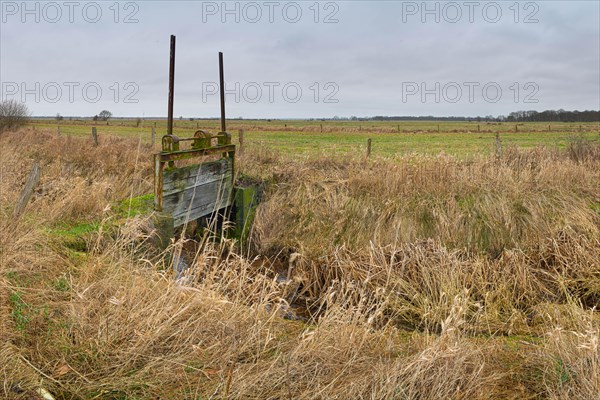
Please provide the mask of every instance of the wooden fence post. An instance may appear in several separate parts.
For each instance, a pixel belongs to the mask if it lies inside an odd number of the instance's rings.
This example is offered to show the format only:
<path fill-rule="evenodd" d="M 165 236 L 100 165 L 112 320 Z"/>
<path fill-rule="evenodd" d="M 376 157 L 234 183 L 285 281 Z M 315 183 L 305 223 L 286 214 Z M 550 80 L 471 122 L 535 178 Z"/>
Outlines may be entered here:
<path fill-rule="evenodd" d="M 155 144 L 155 136 L 156 132 L 155 131 L 155 127 L 152 127 L 151 139 L 152 145 L 153 147 Z"/>
<path fill-rule="evenodd" d="M 98 146 L 98 140 L 97 129 L 96 127 L 92 127 L 92 137 L 94 142 L 94 146 Z"/>
<path fill-rule="evenodd" d="M 57 133 L 60 138 L 61 134 L 60 126 L 57 126 Z"/>
<path fill-rule="evenodd" d="M 40 179 L 41 171 L 39 164 L 35 163 L 33 166 L 26 183 L 15 206 L 13 213 L 13 217 L 16 218 L 20 216 L 24 210 L 32 195 L 34 190 Z"/>
<path fill-rule="evenodd" d="M 243 153 L 244 143 L 244 131 L 243 129 L 239 129 L 239 154 L 241 154 Z"/>
<path fill-rule="evenodd" d="M 495 138 L 496 156 L 499 160 L 501 158 L 502 154 L 502 146 L 500 137 L 499 132 L 496 132 Z"/>
<path fill-rule="evenodd" d="M 367 142 L 367 152 L 366 154 L 367 158 L 370 157 L 372 148 L 372 140 L 370 137 Z"/>

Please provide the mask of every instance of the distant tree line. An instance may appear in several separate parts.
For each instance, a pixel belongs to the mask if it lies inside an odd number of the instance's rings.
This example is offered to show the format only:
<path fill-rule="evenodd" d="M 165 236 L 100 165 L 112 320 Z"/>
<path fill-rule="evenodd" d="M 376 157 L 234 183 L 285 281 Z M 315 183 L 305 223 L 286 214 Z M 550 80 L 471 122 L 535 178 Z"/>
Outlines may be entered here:
<path fill-rule="evenodd" d="M 98 114 L 93 117 L 93 121 L 99 121 L 97 120 L 107 121 L 112 117 L 112 113 L 111 112 L 107 110 L 103 110 Z"/>
<path fill-rule="evenodd" d="M 540 112 L 534 111 L 519 111 L 510 113 L 504 120 L 508 122 L 593 122 L 600 121 L 600 111 L 591 110 L 581 111 L 566 111 L 562 109 L 557 110 L 548 110 Z"/>
<path fill-rule="evenodd" d="M 493 116 L 483 117 L 474 117 L 450 116 L 446 117 L 424 116 L 376 116 L 369 118 L 358 118 L 359 121 L 367 120 L 380 121 L 466 121 L 485 120 L 487 119 L 495 121 L 496 120 Z"/>
<path fill-rule="evenodd" d="M 520 111 L 512 112 L 507 116 L 501 116 L 495 117 L 490 115 L 483 117 L 471 117 L 453 116 L 445 117 L 423 116 L 377 116 L 369 118 L 367 120 L 380 121 L 448 121 L 479 122 L 483 121 L 492 122 L 596 122 L 600 121 L 600 111 L 593 110 L 579 111 L 567 111 L 560 109 L 558 110 L 548 110 L 540 112 L 536 111 Z"/>

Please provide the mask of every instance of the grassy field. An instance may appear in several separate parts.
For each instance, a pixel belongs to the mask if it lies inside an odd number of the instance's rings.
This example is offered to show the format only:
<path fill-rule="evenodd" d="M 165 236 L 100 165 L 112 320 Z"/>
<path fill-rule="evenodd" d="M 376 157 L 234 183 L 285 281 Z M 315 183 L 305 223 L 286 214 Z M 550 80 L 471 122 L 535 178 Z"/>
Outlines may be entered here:
<path fill-rule="evenodd" d="M 322 153 L 337 154 L 364 153 L 368 139 L 372 138 L 373 154 L 386 155 L 400 155 L 409 153 L 436 154 L 442 151 L 450 154 L 463 156 L 492 153 L 494 147 L 496 131 L 500 133 L 503 145 L 527 148 L 542 146 L 564 149 L 573 138 L 582 137 L 591 140 L 600 140 L 600 123 L 538 123 L 500 124 L 470 122 L 419 122 L 323 121 L 270 121 L 234 120 L 227 123 L 236 143 L 239 129 L 244 129 L 246 142 L 255 142 L 277 150 L 299 154 Z M 156 125 L 157 138 L 166 133 L 166 120 L 143 120 L 137 128 L 136 121 L 124 119 L 106 122 L 74 121 L 36 120 L 34 127 L 56 131 L 58 124 L 62 133 L 77 136 L 90 136 L 91 126 L 96 126 L 100 135 L 115 135 L 133 138 L 141 137 L 145 143 L 151 143 L 151 129 Z M 203 120 L 197 121 L 175 120 L 174 133 L 182 137 L 191 137 L 196 128 L 217 133 L 221 126 L 219 120 Z"/>
<path fill-rule="evenodd" d="M 182 232 L 163 253 L 154 246 L 155 227 L 146 207 L 153 187 L 153 167 L 148 127 L 134 127 L 134 121 L 114 121 L 98 126 L 100 145 L 94 148 L 88 135 L 92 124 L 63 122 L 59 138 L 54 121 L 37 121 L 32 127 L 0 135 L 0 374 L 3 380 L 0 395 L 9 399 L 34 399 L 41 386 L 59 399 L 571 399 L 592 399 L 600 397 L 600 148 L 597 124 L 571 125 L 523 124 L 513 133 L 508 126 L 482 126 L 478 133 L 468 124 L 435 124 L 393 123 L 323 122 L 289 121 L 231 121 L 228 127 L 246 131 L 246 151 L 236 159 L 237 176 L 263 184 L 264 192 L 248 242 L 217 238 L 220 232 Z M 41 165 L 42 178 L 23 216 L 15 218 L 12 211 L 34 161 Z M 197 121 L 178 121 L 175 133 L 191 137 Z M 176 279 L 175 268 L 182 257 L 189 267 L 182 279 Z M 365 159 L 366 138 L 374 138 L 373 157 Z M 500 127 L 503 152 L 495 154 L 495 133 Z M 215 131 L 219 121 L 200 121 L 198 127 Z"/>

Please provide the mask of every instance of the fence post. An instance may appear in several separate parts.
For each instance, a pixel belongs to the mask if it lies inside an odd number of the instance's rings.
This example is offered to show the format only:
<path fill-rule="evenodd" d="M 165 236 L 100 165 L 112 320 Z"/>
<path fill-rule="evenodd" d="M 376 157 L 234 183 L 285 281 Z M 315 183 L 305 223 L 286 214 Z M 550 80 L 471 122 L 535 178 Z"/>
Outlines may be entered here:
<path fill-rule="evenodd" d="M 98 146 L 98 140 L 97 129 L 96 127 L 92 127 L 92 137 L 94 142 L 94 146 Z"/>
<path fill-rule="evenodd" d="M 151 139 L 152 145 L 153 147 L 155 144 L 155 133 L 156 135 L 155 130 L 156 130 L 155 127 L 152 127 Z"/>
<path fill-rule="evenodd" d="M 33 166 L 26 183 L 15 206 L 13 213 L 13 218 L 17 218 L 21 215 L 30 199 L 33 192 L 40 179 L 41 171 L 39 164 L 35 163 Z"/>
<path fill-rule="evenodd" d="M 366 154 L 367 158 L 370 157 L 372 148 L 372 140 L 370 137 L 367 142 L 367 152 Z"/>
<path fill-rule="evenodd" d="M 57 126 L 57 133 L 60 138 L 61 134 L 60 126 Z"/>
<path fill-rule="evenodd" d="M 515 132 L 518 132 L 518 125 L 515 125 Z"/>
<path fill-rule="evenodd" d="M 500 137 L 499 132 L 496 132 L 495 141 L 496 151 L 496 155 L 497 159 L 500 159 L 502 155 L 502 146 Z"/>
<path fill-rule="evenodd" d="M 244 143 L 244 131 L 243 129 L 239 129 L 239 154 L 241 154 L 243 153 Z"/>

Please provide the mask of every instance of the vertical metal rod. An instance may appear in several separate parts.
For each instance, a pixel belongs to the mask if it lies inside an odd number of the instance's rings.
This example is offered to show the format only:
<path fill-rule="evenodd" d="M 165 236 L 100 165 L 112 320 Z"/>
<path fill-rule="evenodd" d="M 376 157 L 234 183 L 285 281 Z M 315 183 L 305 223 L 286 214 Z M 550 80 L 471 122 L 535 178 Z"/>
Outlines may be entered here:
<path fill-rule="evenodd" d="M 223 57 L 223 53 L 219 51 L 219 63 L 220 85 L 220 94 L 221 116 L 221 131 L 224 132 L 226 131 L 225 112 L 225 93 L 224 80 Z"/>
<path fill-rule="evenodd" d="M 173 34 L 170 37 L 170 55 L 169 78 L 169 83 L 168 106 L 168 119 L 167 134 L 173 134 L 173 115 L 174 93 L 175 55 L 175 50 L 176 38 Z"/>

